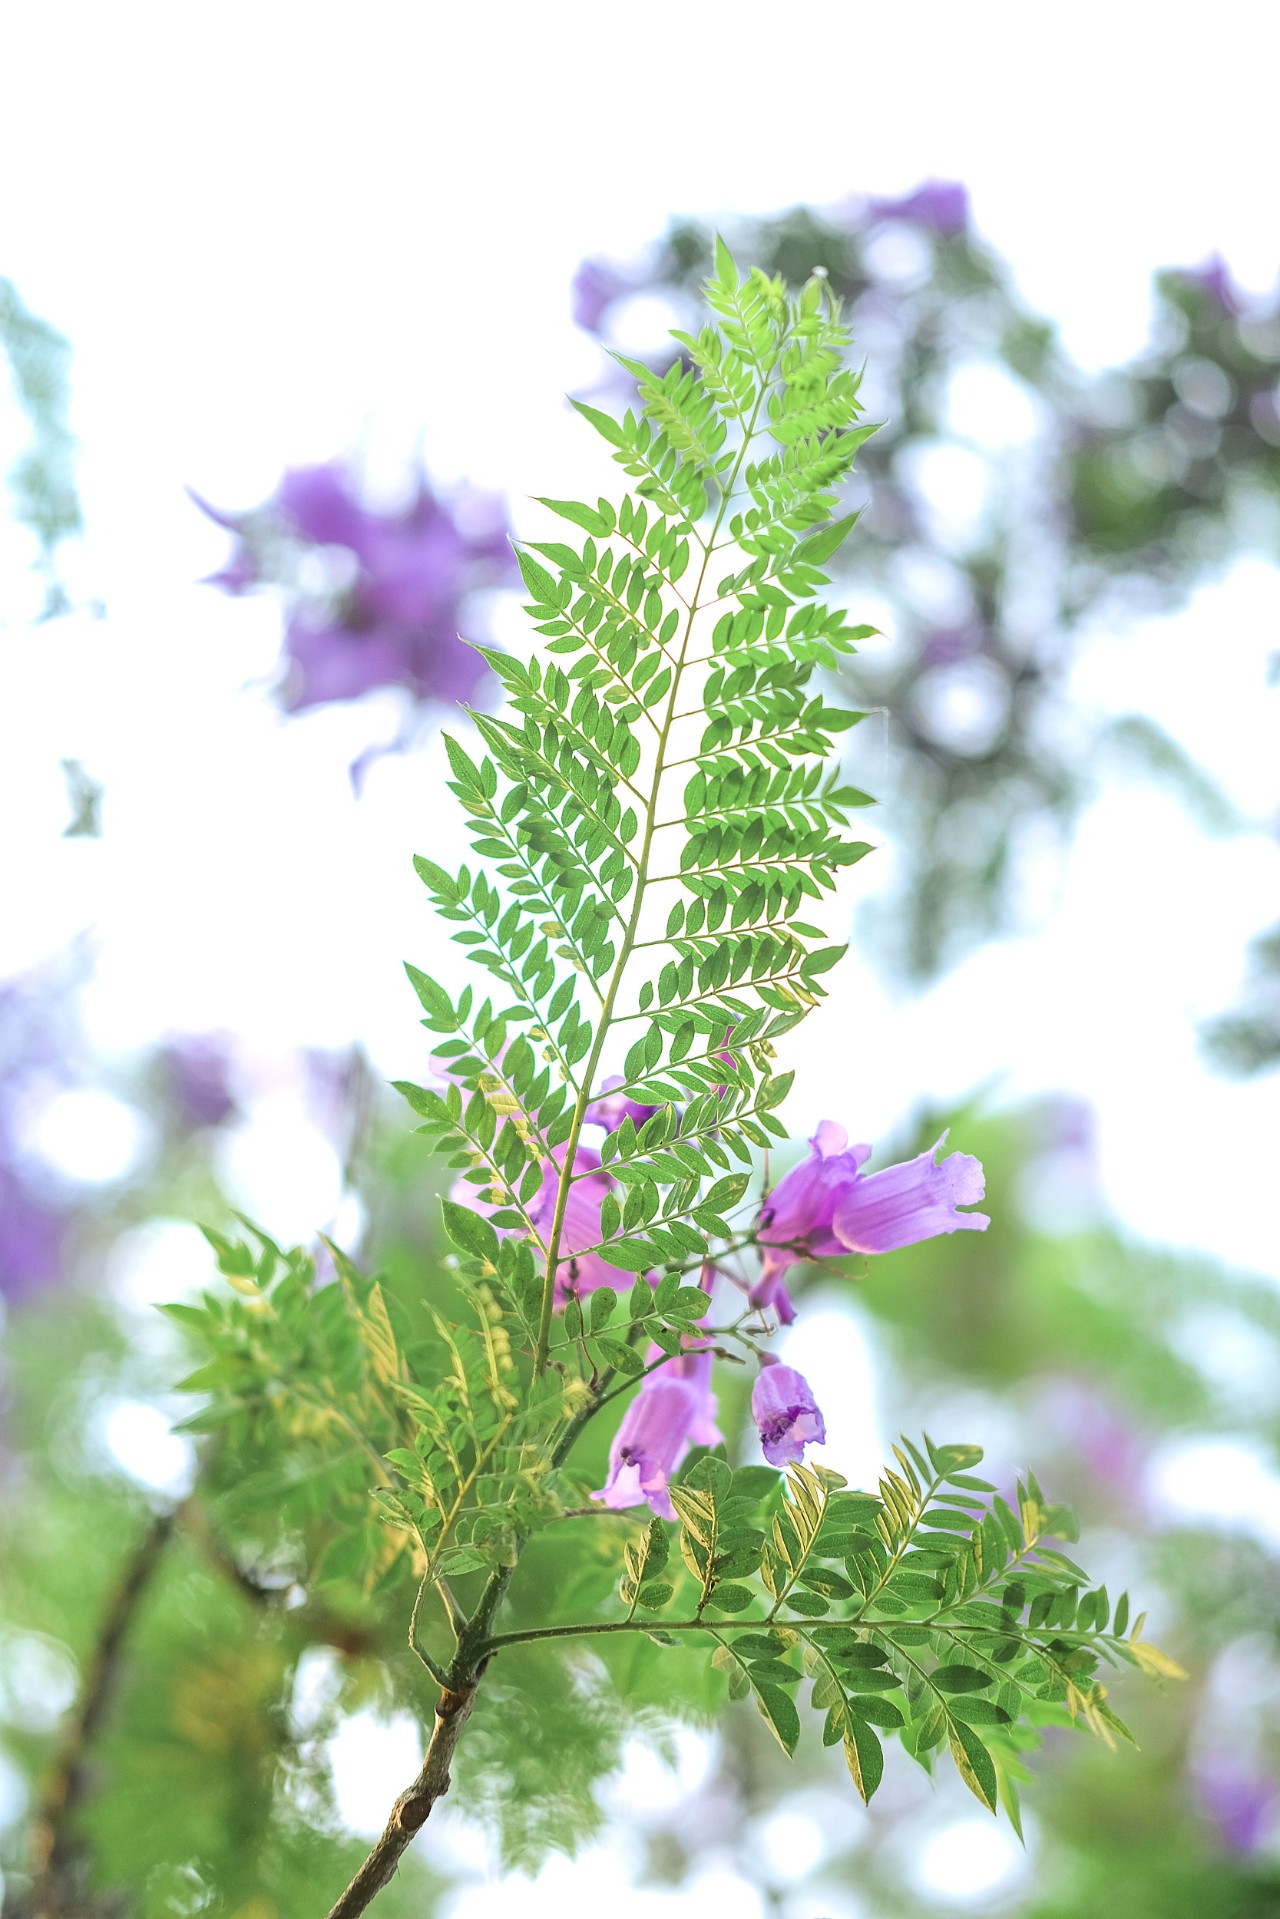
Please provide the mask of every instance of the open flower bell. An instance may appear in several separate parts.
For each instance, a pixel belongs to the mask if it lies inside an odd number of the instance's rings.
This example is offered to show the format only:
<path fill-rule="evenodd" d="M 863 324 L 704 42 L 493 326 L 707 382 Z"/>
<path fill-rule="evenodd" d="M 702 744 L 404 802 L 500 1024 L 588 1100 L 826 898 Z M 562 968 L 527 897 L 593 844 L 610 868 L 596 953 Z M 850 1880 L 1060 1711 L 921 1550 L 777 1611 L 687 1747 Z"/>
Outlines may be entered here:
<path fill-rule="evenodd" d="M 823 1121 L 810 1141 L 810 1156 L 786 1174 L 768 1198 L 760 1216 L 759 1243 L 763 1258 L 762 1273 L 748 1294 L 754 1306 L 772 1308 L 784 1324 L 794 1319 L 794 1307 L 781 1277 L 792 1264 L 850 1253 L 872 1254 L 889 1251 L 961 1229 L 986 1230 L 988 1216 L 957 1210 L 985 1196 L 984 1174 L 979 1160 L 957 1152 L 940 1161 L 936 1157 L 947 1136 L 916 1158 L 867 1175 L 861 1170 L 872 1149 L 866 1144 L 849 1147 L 847 1131 L 835 1122 Z"/>
<path fill-rule="evenodd" d="M 826 1433 L 824 1418 L 803 1375 L 768 1354 L 762 1354 L 761 1369 L 752 1394 L 752 1414 L 758 1429 L 764 1456 L 770 1465 L 777 1467 L 802 1461 L 806 1445 L 825 1441 Z"/>
<path fill-rule="evenodd" d="M 716 1400 L 711 1388 L 712 1353 L 708 1350 L 681 1354 L 647 1376 L 627 1410 L 610 1449 L 609 1472 L 605 1485 L 591 1496 L 613 1509 L 624 1509 L 647 1502 L 657 1515 L 668 1520 L 675 1517 L 668 1489 L 669 1480 L 692 1445 L 717 1446 L 724 1438 L 715 1422 Z"/>

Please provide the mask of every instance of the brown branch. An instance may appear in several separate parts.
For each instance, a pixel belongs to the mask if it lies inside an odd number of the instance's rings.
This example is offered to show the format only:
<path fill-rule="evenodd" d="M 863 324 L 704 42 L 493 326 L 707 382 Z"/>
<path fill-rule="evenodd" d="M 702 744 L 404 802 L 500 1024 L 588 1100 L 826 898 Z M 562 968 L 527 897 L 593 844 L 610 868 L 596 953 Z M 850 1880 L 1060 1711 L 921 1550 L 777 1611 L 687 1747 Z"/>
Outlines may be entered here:
<path fill-rule="evenodd" d="M 89 1746 L 109 1708 L 120 1677 L 124 1643 L 133 1619 L 158 1567 L 178 1518 L 178 1512 L 167 1511 L 156 1517 L 136 1547 L 108 1603 L 84 1679 L 78 1705 L 63 1731 L 54 1768 L 35 1815 L 32 1838 L 33 1876 L 31 1919 L 69 1919 L 79 1892 L 83 1866 L 82 1849 L 72 1830 L 74 1815 L 90 1790 Z"/>
<path fill-rule="evenodd" d="M 385 1829 L 350 1884 L 332 1908 L 326 1919 L 356 1919 L 393 1877 L 402 1856 L 438 1801 L 450 1787 L 450 1765 L 461 1731 L 474 1706 L 477 1688 L 474 1682 L 462 1691 L 443 1690 L 437 1705 L 435 1727 L 421 1768 L 413 1783 L 396 1799 Z"/>
<path fill-rule="evenodd" d="M 394 1875 L 403 1854 L 428 1817 L 436 1800 L 449 1790 L 451 1761 L 464 1725 L 473 1710 L 480 1681 L 492 1655 L 488 1639 L 515 1571 L 515 1562 L 491 1570 L 471 1618 L 461 1625 L 456 1654 L 437 1705 L 435 1726 L 421 1770 L 409 1788 L 396 1800 L 385 1828 L 353 1880 L 328 1914 L 326 1919 L 357 1919 Z M 566 1424 L 551 1452 L 552 1470 L 563 1466 L 577 1438 L 603 1402 L 598 1392 Z"/>

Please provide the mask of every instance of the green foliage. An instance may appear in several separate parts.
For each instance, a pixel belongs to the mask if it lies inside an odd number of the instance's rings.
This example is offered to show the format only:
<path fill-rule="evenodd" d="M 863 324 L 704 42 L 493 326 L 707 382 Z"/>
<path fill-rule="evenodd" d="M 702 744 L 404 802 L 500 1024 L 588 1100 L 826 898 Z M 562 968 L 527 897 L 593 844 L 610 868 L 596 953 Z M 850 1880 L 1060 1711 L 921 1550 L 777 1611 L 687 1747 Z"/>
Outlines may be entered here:
<path fill-rule="evenodd" d="M 1071 660 L 1116 593 L 1141 581 L 1143 601 L 1176 602 L 1236 553 L 1253 551 L 1280 498 L 1280 309 L 1275 298 L 1234 293 L 1222 270 L 1159 273 L 1153 287 L 1151 340 L 1130 364 L 1094 371 L 1074 365 L 1053 325 L 1027 305 L 1015 275 L 968 218 L 958 185 L 942 218 L 927 209 L 930 187 L 898 204 L 854 199 L 736 222 L 737 248 L 795 289 L 820 270 L 872 350 L 882 428 L 866 447 L 856 553 L 858 591 L 881 593 L 892 609 L 895 646 L 848 663 L 842 676 L 848 699 L 884 713 L 892 729 L 897 888 L 892 908 L 872 922 L 900 980 L 903 966 L 923 980 L 955 962 L 969 942 L 1019 923 L 1020 844 L 1032 821 L 1065 838 L 1108 761 L 1176 785 L 1197 812 L 1212 784 L 1152 725 L 1135 715 L 1099 724 L 1072 700 Z M 645 271 L 602 269 L 615 300 L 643 290 L 691 312 L 717 247 L 708 227 L 678 218 L 650 250 Z M 1237 1071 L 1275 1062 L 1275 1008 L 1244 1006 L 1213 1047 Z M 1008 443 L 994 418 L 970 426 L 964 396 L 976 369 L 1023 415 L 1026 444 Z M 963 461 L 981 505 L 968 513 L 948 484 L 935 490 L 923 476 L 944 449 Z M 676 332 L 679 359 L 655 340 L 650 382 L 677 380 L 698 352 L 698 332 Z M 980 725 L 957 725 L 939 695 L 951 681 L 982 689 Z M 609 296 L 593 328 L 609 338 Z M 1064 747 L 1092 732 L 1092 749 Z"/>
<path fill-rule="evenodd" d="M 840 872 L 869 849 L 845 834 L 849 813 L 867 799 L 827 768 L 836 736 L 859 717 L 831 705 L 812 682 L 869 632 L 820 602 L 825 562 L 852 524 L 833 519 L 838 487 L 871 429 L 859 424 L 858 379 L 842 363 L 847 336 L 820 280 L 793 297 L 759 271 L 742 280 L 723 249 L 707 297 L 719 323 L 684 341 L 691 362 L 659 378 L 635 362 L 639 405 L 620 420 L 580 406 L 635 487 L 615 502 L 544 501 L 586 540 L 541 542 L 520 555 L 531 620 L 545 647 L 526 662 L 488 653 L 508 697 L 507 716 L 473 715 L 484 753 L 447 741 L 453 780 L 481 866 L 450 873 L 425 858 L 416 863 L 438 914 L 460 927 L 454 937 L 504 990 L 506 1003 L 457 997 L 411 968 L 447 1088 L 402 1087 L 432 1140 L 493 1207 L 493 1225 L 522 1232 L 539 1249 L 545 1274 L 534 1366 L 545 1365 L 549 1309 L 577 1143 L 613 1028 L 627 1029 L 620 1094 L 661 1110 L 638 1133 L 628 1124 L 610 1139 L 609 1173 L 626 1191 L 620 1212 L 608 1209 L 596 1252 L 627 1273 L 691 1261 L 731 1230 L 724 1216 L 746 1189 L 730 1169 L 786 1133 L 774 1114 L 790 1082 L 772 1066 L 776 1044 L 825 993 L 823 977 L 840 954 L 802 914 L 831 894 Z M 554 1218 L 541 1232 L 529 1214 L 552 1154 L 562 1163 Z"/>
<path fill-rule="evenodd" d="M 459 1176 L 440 1213 L 450 1252 L 444 1271 L 415 1299 L 368 1277 L 331 1246 L 332 1279 L 252 1228 L 249 1240 L 210 1234 L 227 1292 L 169 1310 L 198 1344 L 204 1361 L 182 1384 L 205 1397 L 186 1429 L 207 1436 L 232 1479 L 219 1500 L 219 1517 L 240 1537 L 285 1533 L 291 1576 L 341 1613 L 415 1591 L 407 1642 L 451 1693 L 544 1657 L 528 1690 L 486 1680 L 476 1721 L 477 1797 L 522 1776 L 504 1842 L 513 1858 L 589 1831 L 588 1788 L 609 1764 L 653 1673 L 674 1668 L 689 1702 L 751 1695 L 779 1747 L 795 1753 L 804 1727 L 798 1697 L 843 1749 L 857 1792 L 869 1799 L 884 1769 L 881 1736 L 893 1731 L 926 1772 L 946 1746 L 963 1780 L 989 1810 L 1018 1818 L 1019 1755 L 1045 1723 L 1125 1735 L 1098 1676 L 1102 1664 L 1177 1671 L 1053 1542 L 1070 1524 L 1029 1475 L 1010 1505 L 973 1472 L 978 1448 L 903 1444 L 874 1494 L 850 1491 L 836 1473 L 797 1465 L 785 1476 L 704 1453 L 669 1488 L 677 1529 L 613 1525 L 576 1555 L 561 1545 L 561 1524 L 601 1509 L 582 1506 L 576 1449 L 600 1414 L 646 1375 L 694 1349 L 755 1360 L 772 1327 L 759 1312 L 712 1324 L 709 1293 L 689 1281 L 753 1240 L 749 1191 L 758 1151 L 784 1137 L 776 1046 L 821 998 L 842 950 L 810 919 L 865 849 L 848 827 L 866 798 L 829 767 L 836 739 L 858 716 L 832 706 L 816 681 L 868 632 L 820 601 L 824 568 L 852 526 L 836 491 L 868 433 L 844 358 L 847 336 L 820 276 L 795 296 L 759 270 L 742 279 L 722 247 L 707 297 L 717 324 L 681 339 L 687 358 L 660 375 L 632 362 L 639 402 L 620 422 L 582 407 L 633 486 L 614 502 L 544 501 L 575 533 L 521 555 L 529 612 L 543 646 L 524 661 L 493 655 L 508 703 L 499 716 L 473 715 L 480 745 L 446 741 L 476 860 L 453 873 L 425 857 L 415 863 L 438 913 L 485 977 L 456 995 L 413 966 L 408 974 L 433 1037 L 436 1086 L 400 1085 L 422 1134 Z M 621 1119 L 595 1156 L 581 1134 L 610 1064 L 616 1097 L 653 1110 Z"/>
<path fill-rule="evenodd" d="M 830 1470 L 796 1465 L 785 1478 L 755 1466 L 734 1472 L 715 1456 L 705 1456 L 672 1491 L 686 1578 L 658 1583 L 672 1547 L 659 1521 L 652 1521 L 640 1544 L 627 1546 L 621 1594 L 634 1628 L 661 1639 L 694 1632 L 714 1642 L 711 1663 L 735 1698 L 751 1696 L 784 1753 L 793 1755 L 802 1732 L 795 1694 L 809 1681 L 809 1703 L 823 1716 L 822 1742 L 842 1745 L 855 1788 L 868 1801 L 883 1777 L 882 1733 L 890 1730 L 926 1772 L 946 1745 L 965 1784 L 991 1813 L 1001 1804 L 1019 1830 L 1019 1755 L 1046 1725 L 1079 1724 L 1109 1745 L 1133 1738 L 1110 1704 L 1099 1668 L 1129 1665 L 1159 1679 L 1183 1677 L 1177 1664 L 1143 1639 L 1144 1618 L 1131 1621 L 1127 1594 L 1115 1605 L 1054 1542 L 1074 1536 L 1070 1513 L 1046 1502 L 1033 1475 L 1017 1486 L 1016 1508 L 970 1470 L 983 1456 L 977 1446 L 936 1446 L 926 1438 L 921 1448 L 904 1439 L 874 1495 L 852 1491 Z M 637 1603 L 653 1618 L 635 1622 Z"/>

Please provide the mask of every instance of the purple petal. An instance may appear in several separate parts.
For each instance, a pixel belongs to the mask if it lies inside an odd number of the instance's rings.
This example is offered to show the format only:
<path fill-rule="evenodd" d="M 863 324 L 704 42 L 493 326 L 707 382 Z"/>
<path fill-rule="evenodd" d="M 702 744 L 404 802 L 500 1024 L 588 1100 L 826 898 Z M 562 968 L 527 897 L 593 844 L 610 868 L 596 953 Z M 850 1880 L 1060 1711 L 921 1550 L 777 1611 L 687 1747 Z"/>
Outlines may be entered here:
<path fill-rule="evenodd" d="M 402 683 L 406 676 L 406 651 L 403 636 L 393 629 L 356 633 L 336 621 L 315 621 L 301 612 L 289 621 L 285 636 L 285 651 L 297 670 L 286 686 L 285 706 L 293 712 L 315 705 L 354 699 L 377 687 Z"/>
<path fill-rule="evenodd" d="M 806 1445 L 826 1441 L 825 1422 L 808 1383 L 798 1371 L 765 1354 L 752 1396 L 752 1414 L 759 1430 L 764 1457 L 772 1466 L 801 1462 Z"/>
<path fill-rule="evenodd" d="M 596 259 L 587 259 L 579 265 L 572 284 L 572 316 L 575 324 L 589 332 L 598 334 L 608 308 L 620 295 L 633 290 L 633 283 L 622 276 L 606 262 Z"/>
<path fill-rule="evenodd" d="M 621 1075 L 614 1075 L 605 1079 L 600 1095 L 588 1105 L 584 1117 L 589 1123 L 598 1124 L 607 1132 L 614 1132 L 621 1126 L 623 1119 L 629 1117 L 637 1131 L 658 1109 L 652 1106 L 644 1106 L 616 1091 L 626 1083 Z"/>
<path fill-rule="evenodd" d="M 369 528 L 370 519 L 353 495 L 348 477 L 340 464 L 334 462 L 286 471 L 276 494 L 275 505 L 279 513 L 304 540 L 317 545 L 342 545 L 358 552 Z"/>
<path fill-rule="evenodd" d="M 982 1199 L 985 1190 L 983 1168 L 975 1157 L 955 1152 L 939 1163 L 935 1158 L 946 1137 L 945 1133 L 935 1146 L 912 1160 L 859 1179 L 843 1196 L 833 1218 L 834 1231 L 845 1250 L 867 1254 L 890 1251 L 956 1230 L 987 1230 L 988 1215 L 960 1213 L 957 1207 Z"/>
<path fill-rule="evenodd" d="M 811 1140 L 809 1156 L 784 1176 L 763 1205 L 758 1232 L 765 1260 L 761 1279 L 749 1294 L 753 1304 L 778 1307 L 778 1278 L 789 1266 L 804 1258 L 832 1256 L 845 1248 L 834 1235 L 833 1223 L 837 1210 L 858 1180 L 861 1167 L 872 1149 L 863 1143 L 848 1149 L 846 1130 L 835 1122 L 822 1121 Z"/>
<path fill-rule="evenodd" d="M 893 220 L 915 225 L 943 237 L 957 237 L 968 225 L 968 194 L 962 183 L 930 179 L 910 193 L 896 198 L 879 198 L 871 200 L 868 210 L 873 220 Z"/>
<path fill-rule="evenodd" d="M 708 1407 L 714 1404 L 699 1375 L 682 1376 L 666 1366 L 648 1376 L 629 1406 L 611 1446 L 609 1475 L 604 1486 L 590 1496 L 617 1510 L 647 1502 L 660 1517 L 674 1518 L 668 1490 L 668 1481 L 692 1443 L 717 1443 L 694 1436 L 716 1428 L 708 1422 Z"/>

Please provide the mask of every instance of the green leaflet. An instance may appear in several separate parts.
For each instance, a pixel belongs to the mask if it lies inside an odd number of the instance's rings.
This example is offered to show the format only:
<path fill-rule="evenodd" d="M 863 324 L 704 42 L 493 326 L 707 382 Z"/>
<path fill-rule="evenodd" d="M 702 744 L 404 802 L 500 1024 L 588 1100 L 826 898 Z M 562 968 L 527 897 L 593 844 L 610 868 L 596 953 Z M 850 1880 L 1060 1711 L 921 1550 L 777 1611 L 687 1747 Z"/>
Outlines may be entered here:
<path fill-rule="evenodd" d="M 665 374 L 624 358 L 639 393 L 621 420 L 579 403 L 625 475 L 622 492 L 596 502 L 544 499 L 570 533 L 519 552 L 536 645 L 525 658 L 485 652 L 507 694 L 501 714 L 473 716 L 481 748 L 450 738 L 451 784 L 468 820 L 476 860 L 454 874 L 423 858 L 417 868 L 454 935 L 504 997 L 465 1005 L 414 968 L 409 974 L 433 1031 L 444 1034 L 451 1087 L 429 1111 L 412 1095 L 435 1146 L 498 1202 L 497 1224 L 522 1222 L 540 1159 L 566 1147 L 562 1184 L 572 1179 L 579 1135 L 607 1058 L 621 1062 L 626 1097 L 685 1109 L 676 1144 L 614 1136 L 609 1169 L 621 1186 L 599 1249 L 613 1266 L 637 1273 L 691 1258 L 732 1233 L 746 1181 L 730 1171 L 785 1134 L 773 1111 L 785 1085 L 770 1065 L 774 1045 L 823 997 L 825 976 L 842 954 L 806 916 L 866 848 L 847 834 L 849 813 L 867 800 L 831 771 L 833 739 L 854 720 L 813 688 L 813 673 L 853 647 L 861 630 L 821 603 L 821 564 L 848 534 L 856 516 L 835 514 L 839 490 L 866 435 L 839 312 L 817 282 L 796 298 L 758 271 L 740 276 L 723 248 L 707 296 L 713 317 Z M 666 941 L 640 936 L 649 898 L 656 895 L 669 930 Z M 544 1366 L 551 1336 L 544 1300 L 535 1365 Z M 708 714 L 699 739 L 684 713 L 692 698 Z M 564 1257 L 553 1220 L 545 1249 L 556 1264 Z"/>
<path fill-rule="evenodd" d="M 283 1441 L 284 1464 L 239 1493 L 318 1538 L 311 1576 L 365 1595 L 396 1580 L 416 1592 L 411 1642 L 426 1662 L 470 1659 L 469 1685 L 504 1638 L 494 1618 L 450 1636 L 479 1590 L 498 1597 L 531 1537 L 592 1497 L 567 1463 L 581 1424 L 671 1355 L 749 1335 L 716 1324 L 698 1270 L 751 1240 L 756 1155 L 787 1134 L 776 1114 L 792 1083 L 777 1056 L 844 954 L 821 920 L 842 873 L 870 850 L 850 829 L 867 796 L 840 779 L 834 743 L 855 720 L 814 683 L 871 632 L 822 602 L 823 566 L 854 526 L 839 493 L 867 433 L 838 313 L 817 281 L 795 297 L 759 271 L 741 276 L 721 243 L 704 325 L 663 374 L 626 360 L 639 392 L 621 420 L 579 404 L 623 473 L 614 499 L 542 502 L 565 526 L 519 554 L 534 642 L 521 657 L 482 649 L 504 688 L 504 706 L 444 745 L 471 852 L 455 871 L 424 855 L 415 862 L 431 911 L 469 958 L 474 979 L 457 994 L 411 965 L 407 972 L 431 1039 L 430 1084 L 399 1083 L 424 1137 L 456 1175 L 440 1213 L 451 1252 L 407 1337 L 384 1291 L 331 1248 L 339 1283 L 318 1285 L 313 1260 L 265 1239 L 210 1238 L 231 1295 L 174 1313 L 202 1350 L 186 1388 L 205 1397 L 188 1430 L 221 1432 L 252 1457 L 267 1431 Z M 506 1635 L 509 1641 L 612 1634 L 608 1652 L 685 1646 L 755 1705 L 788 1755 L 801 1737 L 801 1685 L 866 1801 L 881 1782 L 884 1732 L 928 1771 L 944 1743 L 982 1804 L 1017 1815 L 1016 1756 L 1036 1725 L 1077 1723 L 1105 1740 L 1128 1735 L 1107 1703 L 1101 1668 L 1127 1664 L 1166 1678 L 1179 1672 L 1062 1550 L 1073 1524 L 1029 1475 L 1010 1504 L 974 1473 L 980 1449 L 902 1440 L 873 1493 L 809 1464 L 778 1473 L 699 1452 L 669 1489 L 674 1519 L 603 1534 L 567 1617 Z M 579 1151 L 608 1073 L 634 1106 L 587 1160 Z M 461 1602 L 449 1582 L 478 1578 Z"/>

